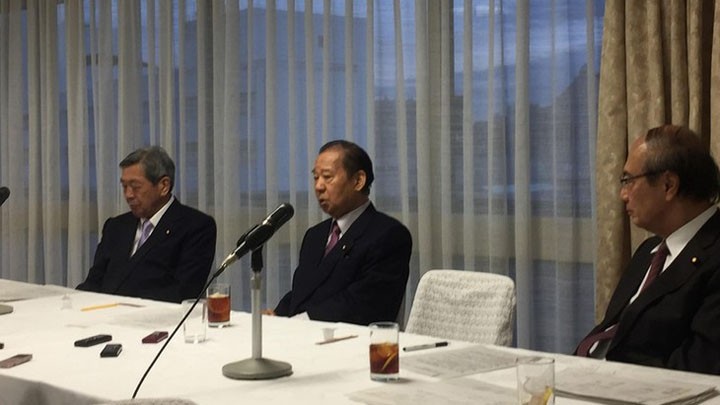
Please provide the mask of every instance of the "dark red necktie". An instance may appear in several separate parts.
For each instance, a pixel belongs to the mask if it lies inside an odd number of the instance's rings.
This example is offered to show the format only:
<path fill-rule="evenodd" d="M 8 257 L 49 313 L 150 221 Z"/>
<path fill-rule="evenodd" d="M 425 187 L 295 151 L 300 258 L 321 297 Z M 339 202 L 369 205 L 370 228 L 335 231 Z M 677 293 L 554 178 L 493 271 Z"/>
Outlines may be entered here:
<path fill-rule="evenodd" d="M 666 259 L 669 253 L 669 250 L 664 240 L 659 246 L 658 249 L 654 255 L 652 259 L 650 269 L 648 273 L 645 281 L 641 289 L 641 291 L 645 290 L 655 279 L 663 269 Z"/>
<path fill-rule="evenodd" d="M 577 351 L 577 356 L 587 357 L 589 356 L 589 352 L 595 343 L 605 340 L 610 339 L 614 337 L 617 326 L 616 323 L 609 328 L 603 331 L 587 336 L 579 345 Z"/>
<path fill-rule="evenodd" d="M 337 222 L 338 221 L 333 221 L 329 240 L 325 248 L 325 252 L 324 255 L 327 255 L 337 243 L 338 242 L 341 231 Z"/>
<path fill-rule="evenodd" d="M 662 270 L 669 251 L 664 240 L 659 246 L 652 259 L 650 269 L 646 277 L 645 283 L 641 287 L 641 293 L 655 279 Z M 592 348 L 595 343 L 605 340 L 611 340 L 615 335 L 617 324 L 615 324 L 605 330 L 588 336 L 578 345 L 577 356 L 588 357 L 590 349 Z"/>

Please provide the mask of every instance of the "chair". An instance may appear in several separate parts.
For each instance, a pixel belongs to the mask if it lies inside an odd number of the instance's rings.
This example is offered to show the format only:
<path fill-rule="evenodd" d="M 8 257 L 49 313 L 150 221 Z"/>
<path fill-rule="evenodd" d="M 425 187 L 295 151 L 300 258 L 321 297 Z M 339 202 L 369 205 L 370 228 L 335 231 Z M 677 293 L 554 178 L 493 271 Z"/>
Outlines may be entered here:
<path fill-rule="evenodd" d="M 413 302 L 405 331 L 411 333 L 478 343 L 509 346 L 512 342 L 515 307 L 515 288 L 513 280 L 503 275 L 481 272 L 454 270 L 429 270 L 420 280 Z"/>
<path fill-rule="evenodd" d="M 192 401 L 178 398 L 173 398 L 168 397 L 164 398 L 140 398 L 134 399 L 112 401 L 98 405 L 196 405 L 196 403 Z"/>

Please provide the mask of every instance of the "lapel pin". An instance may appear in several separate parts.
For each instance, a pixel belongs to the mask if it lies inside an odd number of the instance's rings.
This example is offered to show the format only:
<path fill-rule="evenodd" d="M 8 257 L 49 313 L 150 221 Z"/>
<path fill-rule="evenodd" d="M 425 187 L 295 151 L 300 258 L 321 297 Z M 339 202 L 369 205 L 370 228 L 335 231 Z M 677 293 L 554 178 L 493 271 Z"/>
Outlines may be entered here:
<path fill-rule="evenodd" d="M 698 258 L 696 257 L 692 257 L 691 261 L 693 264 L 697 264 L 698 260 Z"/>
<path fill-rule="evenodd" d="M 170 234 L 170 230 L 168 230 L 170 229 L 166 230 L 166 235 L 169 235 Z"/>

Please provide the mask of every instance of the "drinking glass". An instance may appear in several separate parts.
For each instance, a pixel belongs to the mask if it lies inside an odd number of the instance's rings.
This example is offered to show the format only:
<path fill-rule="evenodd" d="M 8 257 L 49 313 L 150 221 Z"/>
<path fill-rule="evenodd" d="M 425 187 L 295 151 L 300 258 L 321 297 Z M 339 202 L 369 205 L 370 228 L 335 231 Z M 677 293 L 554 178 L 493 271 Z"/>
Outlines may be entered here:
<path fill-rule="evenodd" d="M 230 324 L 230 311 L 231 307 L 230 292 L 230 285 L 226 283 L 215 283 L 207 288 L 208 321 L 208 325 L 211 327 L 223 327 Z"/>
<path fill-rule="evenodd" d="M 370 334 L 369 359 L 370 361 L 370 375 L 372 380 L 379 381 L 391 381 L 399 379 L 399 327 L 397 323 L 393 322 L 378 322 L 369 324 Z"/>
<path fill-rule="evenodd" d="M 522 357 L 517 359 L 516 363 L 517 371 L 517 382 L 518 404 L 525 405 L 554 405 L 554 359 L 547 357 Z"/>

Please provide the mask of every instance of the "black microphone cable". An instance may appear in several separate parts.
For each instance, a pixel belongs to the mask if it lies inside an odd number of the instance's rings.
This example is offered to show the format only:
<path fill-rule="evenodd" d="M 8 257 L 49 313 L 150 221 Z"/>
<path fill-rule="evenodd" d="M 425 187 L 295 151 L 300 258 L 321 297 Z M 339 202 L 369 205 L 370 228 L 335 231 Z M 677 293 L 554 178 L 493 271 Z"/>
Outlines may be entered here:
<path fill-rule="evenodd" d="M 138 392 L 145 379 L 166 347 L 175 335 L 181 326 L 193 311 L 199 301 L 203 296 L 209 285 L 223 272 L 216 272 L 204 286 L 201 292 L 195 300 L 190 308 L 186 313 L 166 340 L 144 373 L 137 385 L 134 391 L 131 399 L 135 399 Z"/>
<path fill-rule="evenodd" d="M 250 228 L 246 233 L 241 236 L 237 242 L 238 247 L 223 263 L 215 272 L 206 283 L 198 296 L 195 300 L 192 305 L 166 340 L 142 376 L 133 393 L 132 398 L 134 400 L 142 384 L 159 357 L 185 321 L 189 316 L 212 282 L 233 262 L 241 257 L 248 252 L 261 247 L 272 235 L 279 228 L 293 216 L 294 210 L 290 204 L 283 203 L 265 219 L 262 224 L 257 224 Z M 263 225 L 267 227 L 262 232 L 258 232 Z M 249 248 L 243 247 L 249 243 Z M 250 237 L 251 241 L 247 240 Z"/>

